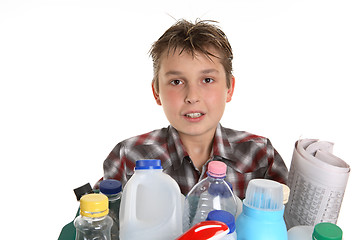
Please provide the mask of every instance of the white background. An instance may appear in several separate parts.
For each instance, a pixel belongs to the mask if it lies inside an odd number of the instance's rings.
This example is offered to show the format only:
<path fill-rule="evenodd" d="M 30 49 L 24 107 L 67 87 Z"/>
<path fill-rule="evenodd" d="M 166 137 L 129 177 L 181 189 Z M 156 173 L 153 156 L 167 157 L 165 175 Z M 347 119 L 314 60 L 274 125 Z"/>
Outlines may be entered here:
<path fill-rule="evenodd" d="M 301 138 L 314 138 L 335 142 L 334 153 L 348 163 L 352 169 L 339 218 L 338 224 L 343 230 L 345 239 L 354 239 L 357 221 L 359 214 L 358 198 L 359 170 L 359 124 L 360 36 L 360 9 L 358 1 L 311 0 L 260 0 L 154 1 L 34 0 L 0 0 L 0 139 L 1 215 L 7 224 L 1 226 L 2 231 L 16 235 L 10 239 L 57 239 L 63 225 L 73 220 L 78 206 L 72 189 L 90 181 L 92 186 L 102 175 L 102 163 L 112 148 L 123 139 L 169 125 L 161 109 L 156 104 L 151 93 L 152 62 L 148 54 L 151 44 L 178 19 L 183 18 L 193 21 L 197 18 L 217 20 L 231 42 L 234 53 L 233 63 L 236 86 L 233 99 L 228 105 L 222 121 L 223 126 L 247 131 L 270 138 L 274 146 L 280 153 L 289 168 L 295 141 Z"/>

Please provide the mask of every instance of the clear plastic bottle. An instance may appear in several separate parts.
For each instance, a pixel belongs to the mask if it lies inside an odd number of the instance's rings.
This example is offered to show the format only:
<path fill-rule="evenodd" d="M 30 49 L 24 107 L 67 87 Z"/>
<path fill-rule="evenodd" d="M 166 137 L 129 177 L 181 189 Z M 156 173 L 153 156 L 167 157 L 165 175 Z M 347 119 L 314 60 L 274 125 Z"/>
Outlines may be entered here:
<path fill-rule="evenodd" d="M 113 225 L 111 229 L 111 239 L 114 240 L 119 240 L 119 214 L 121 198 L 122 185 L 120 181 L 113 179 L 108 179 L 100 182 L 99 187 L 100 192 L 108 197 L 109 203 L 109 214 L 108 214 L 113 220 Z"/>
<path fill-rule="evenodd" d="M 196 184 L 187 195 L 184 203 L 183 226 L 184 231 L 186 231 L 199 222 L 205 221 L 210 211 L 215 210 L 224 210 L 231 213 L 235 218 L 237 211 L 237 201 L 230 187 L 225 180 L 227 167 L 225 163 L 218 161 L 211 161 L 208 165 L 208 170 L 207 175 L 209 176 Z"/>
<path fill-rule="evenodd" d="M 219 239 L 224 240 L 237 240 L 237 235 L 236 231 L 235 218 L 232 214 L 226 211 L 222 210 L 213 210 L 208 214 L 207 221 L 219 221 L 225 223 L 229 228 L 229 233 L 225 236 Z"/>
<path fill-rule="evenodd" d="M 160 160 L 138 160 L 136 163 L 135 172 L 124 187 L 120 208 L 120 240 L 167 240 L 174 239 L 182 234 L 182 196 L 177 182 L 167 174 L 163 172 Z"/>
<path fill-rule="evenodd" d="M 336 225 L 332 223 L 326 222 L 322 222 L 324 223 L 319 223 L 314 226 L 295 226 L 288 230 L 288 240 L 314 240 L 312 239 L 321 240 L 341 240 L 342 238 L 342 232 L 341 228 Z"/>
<path fill-rule="evenodd" d="M 113 221 L 108 215 L 108 199 L 105 195 L 92 193 L 83 196 L 80 200 L 80 214 L 74 221 L 74 225 L 76 229 L 76 240 L 94 240 L 92 239 L 101 240 L 111 240 L 111 229 Z"/>

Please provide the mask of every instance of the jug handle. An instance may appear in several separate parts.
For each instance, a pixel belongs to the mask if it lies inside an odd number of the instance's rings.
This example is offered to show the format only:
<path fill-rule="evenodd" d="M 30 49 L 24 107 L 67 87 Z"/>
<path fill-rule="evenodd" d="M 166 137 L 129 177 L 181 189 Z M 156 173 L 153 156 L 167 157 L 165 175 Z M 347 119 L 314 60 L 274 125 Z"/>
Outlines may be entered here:
<path fill-rule="evenodd" d="M 138 186 L 137 184 L 136 187 L 134 186 L 128 186 L 129 189 L 131 187 L 132 189 L 131 191 L 126 191 L 126 195 L 128 195 L 128 197 L 124 199 L 123 197 L 122 201 L 126 201 L 124 202 L 124 206 L 130 206 L 135 203 L 132 203 L 133 200 L 136 199 L 136 195 Z M 127 209 L 129 210 L 126 216 L 123 217 L 127 219 L 131 222 L 137 222 L 136 213 L 136 207 L 135 207 Z M 122 210 L 121 208 L 120 211 Z M 135 189 L 132 188 L 134 188 L 135 187 Z"/>

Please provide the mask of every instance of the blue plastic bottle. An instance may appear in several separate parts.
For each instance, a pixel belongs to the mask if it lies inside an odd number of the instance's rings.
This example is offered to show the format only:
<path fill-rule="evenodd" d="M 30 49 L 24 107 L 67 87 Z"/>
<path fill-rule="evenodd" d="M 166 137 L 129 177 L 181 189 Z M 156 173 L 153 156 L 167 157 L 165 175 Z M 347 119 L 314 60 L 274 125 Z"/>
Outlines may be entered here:
<path fill-rule="evenodd" d="M 108 214 L 113 220 L 113 225 L 111 229 L 111 239 L 114 240 L 119 240 L 119 212 L 121 199 L 122 189 L 122 184 L 120 181 L 113 179 L 108 179 L 102 181 L 99 186 L 100 192 L 108 197 L 109 205 L 109 214 Z"/>
<path fill-rule="evenodd" d="M 284 212 L 282 185 L 281 184 L 271 180 L 261 179 L 254 179 L 249 182 L 245 198 L 243 202 L 243 210 L 236 220 L 236 224 L 237 240 L 287 240 L 287 230 L 283 216 Z"/>

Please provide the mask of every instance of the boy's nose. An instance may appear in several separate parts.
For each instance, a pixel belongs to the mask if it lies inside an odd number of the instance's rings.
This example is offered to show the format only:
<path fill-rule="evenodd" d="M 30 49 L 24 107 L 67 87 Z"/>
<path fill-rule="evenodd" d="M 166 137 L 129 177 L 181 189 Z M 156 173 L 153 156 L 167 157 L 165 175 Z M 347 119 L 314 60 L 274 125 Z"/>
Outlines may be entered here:
<path fill-rule="evenodd" d="M 199 102 L 199 91 L 196 87 L 190 86 L 188 88 L 187 94 L 185 98 L 185 102 L 191 104 L 198 102 Z"/>

